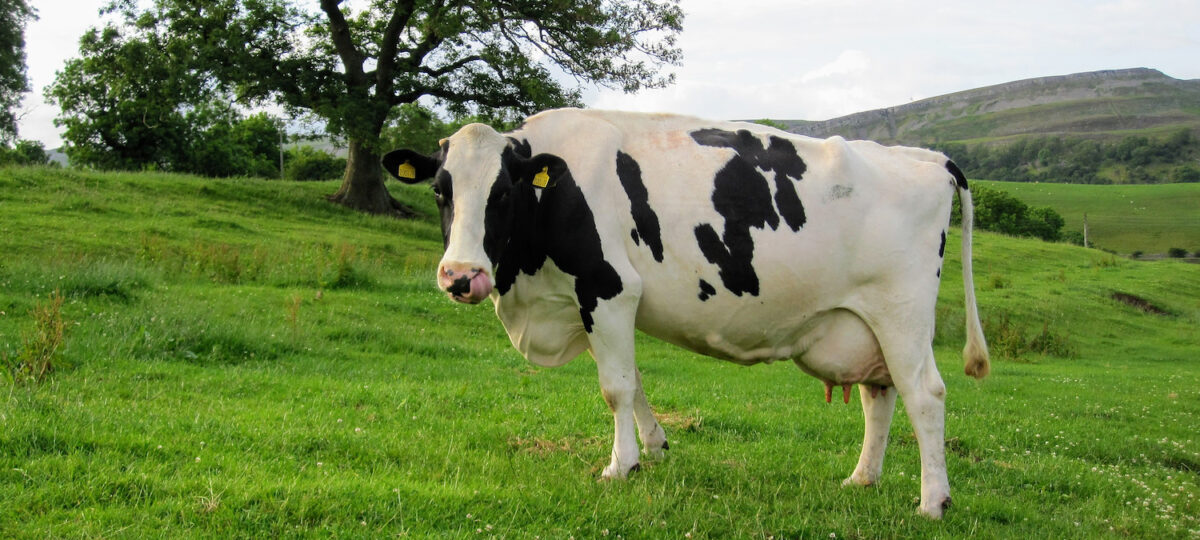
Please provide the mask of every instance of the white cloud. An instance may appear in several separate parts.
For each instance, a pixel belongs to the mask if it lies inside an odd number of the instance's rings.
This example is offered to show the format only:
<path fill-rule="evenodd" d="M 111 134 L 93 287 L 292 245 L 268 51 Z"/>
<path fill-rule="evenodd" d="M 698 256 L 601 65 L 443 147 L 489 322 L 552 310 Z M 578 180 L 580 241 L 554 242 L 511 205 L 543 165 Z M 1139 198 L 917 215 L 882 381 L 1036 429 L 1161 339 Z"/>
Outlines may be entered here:
<path fill-rule="evenodd" d="M 835 60 L 803 75 L 799 80 L 803 83 L 826 78 L 859 74 L 869 69 L 871 61 L 864 52 L 856 50 L 845 50 Z"/>

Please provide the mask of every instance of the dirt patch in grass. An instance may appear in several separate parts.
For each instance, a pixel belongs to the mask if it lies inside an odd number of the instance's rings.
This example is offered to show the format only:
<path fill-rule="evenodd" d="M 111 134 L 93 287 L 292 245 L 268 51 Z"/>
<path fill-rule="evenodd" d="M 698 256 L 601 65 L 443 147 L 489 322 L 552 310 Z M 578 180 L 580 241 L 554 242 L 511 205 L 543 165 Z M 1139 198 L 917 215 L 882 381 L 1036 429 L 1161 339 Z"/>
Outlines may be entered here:
<path fill-rule="evenodd" d="M 602 441 L 597 437 L 592 437 L 580 439 L 563 438 L 558 440 L 554 440 L 538 437 L 526 438 L 517 436 L 509 439 L 509 446 L 517 451 L 543 457 L 560 452 L 575 454 L 585 448 L 598 446 Z"/>
<path fill-rule="evenodd" d="M 1147 313 L 1157 315 L 1164 316 L 1171 315 L 1167 311 L 1151 303 L 1147 300 L 1139 296 L 1131 294 L 1119 292 L 1113 292 L 1110 297 L 1118 301 L 1141 310 Z"/>
<path fill-rule="evenodd" d="M 661 412 L 656 413 L 657 420 L 664 426 L 676 430 L 692 432 L 699 431 L 703 422 L 703 418 L 695 415 L 691 415 L 676 411 L 671 411 Z"/>

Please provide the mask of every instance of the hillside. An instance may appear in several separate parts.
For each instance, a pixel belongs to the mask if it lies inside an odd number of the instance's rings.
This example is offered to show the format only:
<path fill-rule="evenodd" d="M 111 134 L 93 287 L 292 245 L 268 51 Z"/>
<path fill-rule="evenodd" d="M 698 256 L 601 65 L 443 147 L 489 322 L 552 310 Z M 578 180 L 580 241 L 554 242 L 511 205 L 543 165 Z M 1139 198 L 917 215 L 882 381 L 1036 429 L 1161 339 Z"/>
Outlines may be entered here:
<path fill-rule="evenodd" d="M 150 537 L 525 538 L 994 538 L 1169 538 L 1195 536 L 1200 529 L 1199 363 L 1200 267 L 1171 261 L 1137 262 L 1080 247 L 979 233 L 975 245 L 975 289 L 993 357 L 993 374 L 979 382 L 962 374 L 963 299 L 958 248 L 947 249 L 933 346 L 946 387 L 946 455 L 955 504 L 942 522 L 916 518 L 920 471 L 917 446 L 902 404 L 897 406 L 881 483 L 870 490 L 838 487 L 857 462 L 863 422 L 860 406 L 824 403 L 821 383 L 785 362 L 749 368 L 706 359 L 639 335 L 637 357 L 650 402 L 669 433 L 669 458 L 647 462 L 628 482 L 596 482 L 611 450 L 612 417 L 598 391 L 595 365 L 586 355 L 558 369 L 538 369 L 515 353 L 489 305 L 456 305 L 435 289 L 433 272 L 443 246 L 427 186 L 390 184 L 394 195 L 426 217 L 409 221 L 358 214 L 322 200 L 338 183 L 219 179 L 154 173 L 128 174 L 0 167 L 0 357 L 7 363 L 54 339 L 53 325 L 36 322 L 60 292 L 61 343 L 48 378 L 39 385 L 0 383 L 0 538 Z"/>
<path fill-rule="evenodd" d="M 1183 248 L 1190 254 L 1200 250 L 1200 184 L 1127 185 L 1110 186 L 980 181 L 973 181 L 974 184 L 1008 192 L 1030 206 L 1049 206 L 1065 219 L 1064 231 L 1083 231 L 1083 215 L 1088 214 L 1089 240 L 1094 246 L 1127 255 L 1137 251 L 1147 255 L 1165 255 L 1170 248 Z"/>
<path fill-rule="evenodd" d="M 1119 138 L 1128 135 L 1164 134 L 1182 128 L 1200 130 L 1200 80 L 1177 80 L 1153 69 L 1135 68 L 1029 79 L 948 94 L 887 108 L 862 112 L 823 121 L 780 120 L 791 132 L 820 137 L 839 135 L 852 139 L 871 139 L 886 144 L 927 145 L 954 141 L 971 143 L 1004 141 L 1033 136 L 1070 134 L 1107 139 Z"/>

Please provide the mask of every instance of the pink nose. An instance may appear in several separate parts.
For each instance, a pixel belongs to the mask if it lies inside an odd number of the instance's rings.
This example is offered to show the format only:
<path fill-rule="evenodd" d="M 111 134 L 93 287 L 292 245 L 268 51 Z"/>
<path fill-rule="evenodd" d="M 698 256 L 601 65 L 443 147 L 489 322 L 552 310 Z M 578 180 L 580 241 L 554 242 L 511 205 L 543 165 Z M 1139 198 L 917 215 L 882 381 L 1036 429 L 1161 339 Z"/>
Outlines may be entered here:
<path fill-rule="evenodd" d="M 474 304 L 480 302 L 490 294 L 493 288 L 492 279 L 483 268 L 467 264 L 457 263 L 445 263 L 438 269 L 438 286 L 445 291 L 456 301 Z"/>

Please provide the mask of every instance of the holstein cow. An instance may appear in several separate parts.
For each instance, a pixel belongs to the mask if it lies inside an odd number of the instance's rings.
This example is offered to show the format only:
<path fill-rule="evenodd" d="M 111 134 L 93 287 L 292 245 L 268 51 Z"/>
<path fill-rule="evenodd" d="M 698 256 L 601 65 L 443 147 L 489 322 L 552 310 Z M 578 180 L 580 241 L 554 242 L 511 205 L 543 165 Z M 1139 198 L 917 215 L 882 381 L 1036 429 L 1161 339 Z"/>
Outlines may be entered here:
<path fill-rule="evenodd" d="M 977 313 L 971 271 L 972 202 L 965 177 L 944 155 L 923 149 L 882 146 L 873 142 L 807 138 L 755 124 L 706 121 L 682 116 L 562 109 L 536 114 L 515 131 L 504 135 L 483 124 L 469 124 L 444 141 L 433 155 L 398 149 L 382 158 L 386 170 L 407 184 L 432 177 L 446 248 L 436 272 L 438 286 L 455 300 L 474 304 L 490 297 L 512 343 L 529 361 L 542 366 L 560 366 L 588 349 L 596 361 L 602 395 L 615 417 L 615 442 L 603 479 L 622 478 L 639 467 L 638 435 L 647 454 L 657 458 L 669 444 L 648 403 L 635 362 L 635 329 L 699 353 L 747 365 L 786 359 L 825 383 L 827 401 L 832 387 L 841 386 L 847 403 L 851 384 L 858 384 L 866 421 L 864 445 L 856 468 L 844 484 L 871 485 L 879 480 L 897 392 L 903 397 L 919 443 L 922 466 L 920 513 L 939 518 L 950 501 L 944 454 L 944 388 L 932 351 L 936 300 L 954 192 L 958 192 L 963 208 L 962 265 L 966 296 L 966 373 L 981 379 L 990 367 Z"/>

